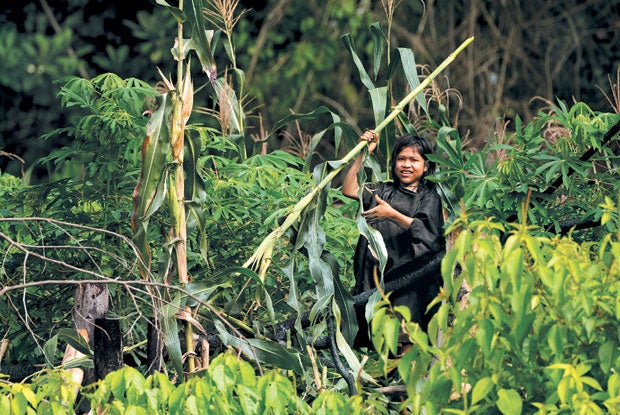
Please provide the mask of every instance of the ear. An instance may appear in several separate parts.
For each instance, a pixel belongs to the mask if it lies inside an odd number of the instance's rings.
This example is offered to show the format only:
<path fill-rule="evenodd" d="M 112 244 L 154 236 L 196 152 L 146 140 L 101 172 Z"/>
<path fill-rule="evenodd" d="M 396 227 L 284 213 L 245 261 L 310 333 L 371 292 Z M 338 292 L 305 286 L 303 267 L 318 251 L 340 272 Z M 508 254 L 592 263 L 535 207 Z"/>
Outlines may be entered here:
<path fill-rule="evenodd" d="M 429 167 L 429 163 L 428 160 L 425 160 L 424 163 L 424 169 L 425 173 L 427 171 Z"/>

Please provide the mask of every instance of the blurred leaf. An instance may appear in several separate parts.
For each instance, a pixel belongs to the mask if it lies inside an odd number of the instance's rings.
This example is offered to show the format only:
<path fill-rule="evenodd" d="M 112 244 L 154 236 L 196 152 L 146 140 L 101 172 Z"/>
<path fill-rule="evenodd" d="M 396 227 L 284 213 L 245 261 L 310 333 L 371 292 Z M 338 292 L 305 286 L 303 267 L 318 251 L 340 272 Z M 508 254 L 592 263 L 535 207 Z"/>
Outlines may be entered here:
<path fill-rule="evenodd" d="M 520 415 L 522 412 L 522 407 L 523 405 L 522 400 L 517 391 L 513 389 L 500 389 L 498 392 L 497 406 L 503 415 Z"/>
<path fill-rule="evenodd" d="M 471 399 L 471 404 L 474 405 L 483 399 L 488 396 L 488 394 L 492 391 L 494 387 L 494 383 L 490 377 L 485 377 L 478 380 L 474 386 Z"/>
<path fill-rule="evenodd" d="M 384 36 L 379 22 L 376 22 L 370 25 L 370 30 L 372 35 L 373 43 L 373 70 L 375 81 L 378 76 L 382 58 L 383 52 L 384 40 Z"/>

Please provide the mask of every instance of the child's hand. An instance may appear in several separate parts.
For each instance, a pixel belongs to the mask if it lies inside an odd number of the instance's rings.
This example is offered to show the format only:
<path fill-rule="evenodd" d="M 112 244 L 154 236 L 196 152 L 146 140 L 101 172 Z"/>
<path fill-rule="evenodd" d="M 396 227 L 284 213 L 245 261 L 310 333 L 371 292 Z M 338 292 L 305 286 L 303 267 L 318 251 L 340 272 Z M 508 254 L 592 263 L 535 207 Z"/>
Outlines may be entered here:
<path fill-rule="evenodd" d="M 378 205 L 373 208 L 363 212 L 362 213 L 367 219 L 371 220 L 381 218 L 392 218 L 395 212 L 394 208 L 388 203 L 380 198 L 379 196 L 375 195 L 375 199 Z"/>
<path fill-rule="evenodd" d="M 369 142 L 368 147 L 369 153 L 372 153 L 375 149 L 378 144 L 379 139 L 379 135 L 377 134 L 372 130 L 367 130 L 360 136 L 359 141 L 367 141 Z"/>

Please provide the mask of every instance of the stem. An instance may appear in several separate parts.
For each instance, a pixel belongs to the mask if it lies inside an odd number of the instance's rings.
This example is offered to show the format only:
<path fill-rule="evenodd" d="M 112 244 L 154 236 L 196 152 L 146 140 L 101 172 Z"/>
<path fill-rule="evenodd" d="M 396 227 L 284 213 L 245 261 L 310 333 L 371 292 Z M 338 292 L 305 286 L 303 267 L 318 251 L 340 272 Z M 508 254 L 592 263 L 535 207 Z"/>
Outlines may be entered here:
<path fill-rule="evenodd" d="M 177 63 L 177 76 L 172 119 L 171 137 L 173 156 L 173 160 L 176 164 L 174 175 L 175 187 L 168 190 L 175 193 L 171 204 L 177 204 L 171 211 L 174 212 L 173 225 L 175 239 L 176 263 L 179 282 L 183 289 L 188 282 L 187 263 L 187 252 L 186 241 L 187 237 L 184 190 L 184 170 L 183 163 L 184 149 L 184 123 L 183 116 L 185 83 L 191 81 L 183 77 L 184 60 L 179 59 Z M 188 357 L 188 370 L 191 374 L 195 370 L 195 361 L 193 343 L 193 326 L 186 320 L 185 327 L 186 350 Z M 178 20 L 177 29 L 177 38 L 179 50 L 183 50 L 183 22 Z M 183 10 L 183 0 L 179 0 L 179 9 Z M 186 311 L 191 314 L 191 308 L 186 306 Z"/>

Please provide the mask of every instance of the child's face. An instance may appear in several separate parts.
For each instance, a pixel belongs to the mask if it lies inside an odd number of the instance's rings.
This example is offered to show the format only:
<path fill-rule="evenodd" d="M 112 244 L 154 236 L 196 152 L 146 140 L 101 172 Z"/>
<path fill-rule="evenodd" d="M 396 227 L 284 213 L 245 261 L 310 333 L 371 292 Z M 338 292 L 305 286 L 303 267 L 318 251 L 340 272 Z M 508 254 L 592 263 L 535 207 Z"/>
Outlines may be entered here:
<path fill-rule="evenodd" d="M 402 149 L 398 154 L 395 161 L 394 170 L 396 176 L 400 181 L 402 186 L 406 187 L 419 184 L 423 174 L 427 171 L 428 167 L 424 159 L 417 150 L 410 146 L 409 146 Z"/>

